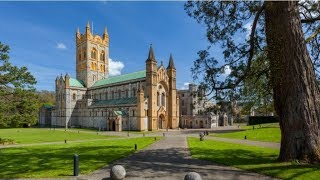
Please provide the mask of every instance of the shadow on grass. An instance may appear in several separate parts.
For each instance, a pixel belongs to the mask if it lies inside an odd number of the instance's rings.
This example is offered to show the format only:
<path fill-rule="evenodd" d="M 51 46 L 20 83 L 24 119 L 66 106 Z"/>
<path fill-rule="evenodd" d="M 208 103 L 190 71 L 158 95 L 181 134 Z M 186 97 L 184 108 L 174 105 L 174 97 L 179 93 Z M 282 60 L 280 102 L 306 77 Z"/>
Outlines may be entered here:
<path fill-rule="evenodd" d="M 193 157 L 225 165 L 232 166 L 247 170 L 280 178 L 285 179 L 316 179 L 320 177 L 320 166 L 308 164 L 299 164 L 285 163 L 281 163 L 277 161 L 278 154 L 274 153 L 252 150 L 237 149 L 237 146 L 233 149 L 216 149 L 213 147 L 209 148 L 194 147 L 190 149 Z"/>
<path fill-rule="evenodd" d="M 79 163 L 80 173 L 83 174 L 89 173 L 96 169 L 100 168 L 120 158 L 123 158 L 134 152 L 134 143 L 137 143 L 140 149 L 149 143 L 133 141 L 131 142 L 121 142 L 119 141 L 117 145 L 113 144 L 108 144 L 108 142 L 101 143 L 77 144 L 72 144 L 40 146 L 33 147 L 15 148 L 0 149 L 0 178 L 27 177 L 46 177 L 69 176 L 73 175 L 73 158 L 74 154 L 79 154 Z M 154 142 L 154 140 L 151 141 L 150 137 L 150 142 Z M 127 145 L 132 143 L 132 146 Z"/>

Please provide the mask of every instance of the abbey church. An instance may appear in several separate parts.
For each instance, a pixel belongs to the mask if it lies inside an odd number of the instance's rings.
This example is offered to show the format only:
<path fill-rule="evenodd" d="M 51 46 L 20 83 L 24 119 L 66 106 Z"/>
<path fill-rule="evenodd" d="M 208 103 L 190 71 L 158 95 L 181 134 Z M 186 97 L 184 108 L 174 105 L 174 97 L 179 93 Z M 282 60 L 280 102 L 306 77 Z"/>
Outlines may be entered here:
<path fill-rule="evenodd" d="M 177 95 L 176 82 L 176 70 L 172 56 L 170 55 L 167 68 L 162 63 L 158 65 L 151 45 L 146 59 L 135 63 L 145 63 L 145 69 L 140 71 L 130 73 L 117 76 L 109 77 L 108 72 L 109 66 L 108 62 L 109 56 L 109 36 L 106 28 L 102 36 L 92 34 L 89 22 L 83 35 L 78 29 L 76 33 L 76 77 L 72 78 L 67 74 L 64 76 L 58 76 L 55 81 L 56 102 L 51 115 L 51 125 L 58 127 L 77 127 L 96 128 L 102 130 L 109 130 L 114 131 L 129 130 L 150 131 L 160 129 L 177 128 L 179 124 L 179 100 Z"/>

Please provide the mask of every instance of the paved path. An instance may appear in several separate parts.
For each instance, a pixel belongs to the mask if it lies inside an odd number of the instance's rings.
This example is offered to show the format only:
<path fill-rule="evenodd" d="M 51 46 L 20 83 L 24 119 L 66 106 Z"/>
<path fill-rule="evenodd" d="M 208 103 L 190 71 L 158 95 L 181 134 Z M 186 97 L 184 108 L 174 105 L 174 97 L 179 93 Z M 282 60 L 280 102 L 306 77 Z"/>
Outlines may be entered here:
<path fill-rule="evenodd" d="M 167 136 L 162 140 L 153 144 L 147 148 L 125 158 L 117 161 L 110 165 L 94 172 L 93 174 L 79 177 L 76 179 L 109 179 L 110 167 L 115 164 L 119 164 L 124 166 L 127 172 L 127 175 L 125 179 L 131 180 L 150 179 L 161 179 L 165 180 L 176 179 L 183 179 L 187 172 L 196 171 L 201 175 L 203 179 L 241 179 L 245 180 L 256 179 L 273 179 L 273 178 L 255 173 L 245 171 L 227 166 L 220 165 L 210 162 L 191 158 L 185 136 Z"/>

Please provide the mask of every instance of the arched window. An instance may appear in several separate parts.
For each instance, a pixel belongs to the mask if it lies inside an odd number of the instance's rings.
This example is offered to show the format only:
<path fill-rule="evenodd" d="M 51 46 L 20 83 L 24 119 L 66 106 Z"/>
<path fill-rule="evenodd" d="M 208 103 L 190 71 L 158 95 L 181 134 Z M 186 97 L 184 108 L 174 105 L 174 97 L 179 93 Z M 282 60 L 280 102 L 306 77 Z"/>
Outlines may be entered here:
<path fill-rule="evenodd" d="M 118 98 L 121 98 L 121 90 L 118 90 Z"/>
<path fill-rule="evenodd" d="M 133 98 L 134 97 L 136 96 L 136 88 L 133 88 L 132 91 Z"/>
<path fill-rule="evenodd" d="M 73 93 L 72 98 L 74 100 L 76 100 L 76 95 L 77 94 Z"/>
<path fill-rule="evenodd" d="M 97 76 L 93 75 L 93 81 L 95 81 L 96 77 Z"/>
<path fill-rule="evenodd" d="M 92 61 L 91 64 L 90 69 L 93 70 L 94 70 L 94 63 Z"/>
<path fill-rule="evenodd" d="M 82 54 L 83 60 L 87 59 L 87 55 L 85 47 L 84 49 L 83 47 L 82 52 L 83 56 Z"/>
<path fill-rule="evenodd" d="M 97 65 L 98 64 L 94 63 L 94 70 L 97 70 Z"/>
<path fill-rule="evenodd" d="M 135 114 L 135 110 L 132 110 L 132 115 L 134 118 Z"/>
<path fill-rule="evenodd" d="M 92 48 L 91 53 L 91 57 L 92 59 L 96 59 L 97 57 L 97 50 L 94 48 Z"/>
<path fill-rule="evenodd" d="M 161 98 L 162 107 L 163 106 L 165 106 L 165 102 L 166 104 L 165 99 L 165 93 L 162 93 Z"/>
<path fill-rule="evenodd" d="M 105 53 L 102 49 L 100 56 L 100 61 L 105 61 Z"/>
<path fill-rule="evenodd" d="M 160 106 L 160 95 L 158 91 L 157 94 L 157 106 Z"/>

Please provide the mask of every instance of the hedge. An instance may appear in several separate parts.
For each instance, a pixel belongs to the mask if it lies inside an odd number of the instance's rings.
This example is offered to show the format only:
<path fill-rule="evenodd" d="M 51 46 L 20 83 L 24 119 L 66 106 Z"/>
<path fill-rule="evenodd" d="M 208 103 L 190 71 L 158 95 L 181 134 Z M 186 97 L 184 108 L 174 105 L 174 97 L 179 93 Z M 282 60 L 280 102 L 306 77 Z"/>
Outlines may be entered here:
<path fill-rule="evenodd" d="M 248 125 L 255 125 L 259 124 L 274 123 L 279 122 L 279 118 L 276 116 L 249 116 L 249 120 Z"/>

